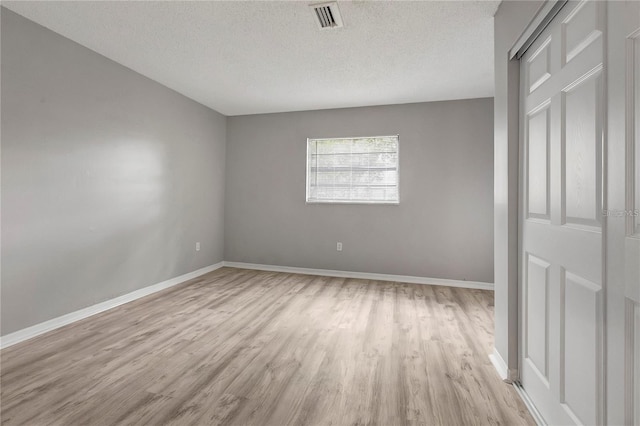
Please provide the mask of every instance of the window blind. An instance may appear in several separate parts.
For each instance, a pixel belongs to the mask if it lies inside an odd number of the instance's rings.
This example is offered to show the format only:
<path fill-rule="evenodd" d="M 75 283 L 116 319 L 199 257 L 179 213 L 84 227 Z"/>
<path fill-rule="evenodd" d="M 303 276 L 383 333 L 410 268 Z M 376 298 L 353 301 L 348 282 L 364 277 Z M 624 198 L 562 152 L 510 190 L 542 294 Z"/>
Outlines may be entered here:
<path fill-rule="evenodd" d="M 352 138 L 307 139 L 307 203 L 370 203 L 397 204 L 399 200 L 398 178 L 399 146 L 398 136 L 391 136 Z"/>

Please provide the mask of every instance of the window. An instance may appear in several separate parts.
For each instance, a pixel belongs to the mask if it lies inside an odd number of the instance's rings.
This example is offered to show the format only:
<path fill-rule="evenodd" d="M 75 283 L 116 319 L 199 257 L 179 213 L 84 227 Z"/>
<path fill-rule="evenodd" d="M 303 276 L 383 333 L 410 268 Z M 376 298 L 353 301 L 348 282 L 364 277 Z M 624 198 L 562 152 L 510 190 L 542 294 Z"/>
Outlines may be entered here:
<path fill-rule="evenodd" d="M 392 136 L 351 138 L 307 139 L 307 179 L 306 202 L 311 203 L 366 203 L 399 204 L 398 178 L 399 152 L 398 135 Z"/>

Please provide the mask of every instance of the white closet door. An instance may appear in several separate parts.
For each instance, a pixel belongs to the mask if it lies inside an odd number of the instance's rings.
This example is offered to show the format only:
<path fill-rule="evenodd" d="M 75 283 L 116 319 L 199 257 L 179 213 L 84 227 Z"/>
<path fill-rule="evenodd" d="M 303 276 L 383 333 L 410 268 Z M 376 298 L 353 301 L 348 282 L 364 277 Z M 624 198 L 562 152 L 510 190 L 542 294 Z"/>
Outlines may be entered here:
<path fill-rule="evenodd" d="M 603 61 L 606 3 L 595 1 L 569 1 L 521 59 L 521 204 L 520 213 L 521 235 L 521 269 L 520 286 L 521 308 L 521 384 L 548 424 L 602 424 L 604 420 L 604 298 L 603 283 L 604 263 L 603 240 L 604 225 L 602 213 L 603 189 L 604 108 L 606 103 Z"/>
<path fill-rule="evenodd" d="M 607 424 L 640 425 L 640 216 L 640 119 L 640 1 L 608 2 L 607 18 L 609 23 L 607 56 L 608 66 L 608 160 L 607 250 Z"/>

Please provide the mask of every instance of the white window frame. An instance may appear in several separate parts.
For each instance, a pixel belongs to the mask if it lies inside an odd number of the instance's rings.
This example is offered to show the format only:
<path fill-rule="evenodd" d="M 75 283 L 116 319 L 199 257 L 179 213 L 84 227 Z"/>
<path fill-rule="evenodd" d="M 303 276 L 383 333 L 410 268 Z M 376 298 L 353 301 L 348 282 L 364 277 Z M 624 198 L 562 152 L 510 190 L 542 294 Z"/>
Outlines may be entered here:
<path fill-rule="evenodd" d="M 306 179 L 305 186 L 305 196 L 306 204 L 356 204 L 388 206 L 389 205 L 400 205 L 400 138 L 398 134 L 394 135 L 365 136 L 343 137 L 307 138 L 306 145 L 306 166 L 305 175 Z M 398 196 L 396 201 L 384 201 L 334 200 L 309 200 L 309 169 L 310 171 L 309 162 L 310 157 L 309 149 L 310 141 L 336 140 L 345 139 L 371 139 L 374 138 L 396 138 L 397 142 L 397 150 L 396 179 Z"/>

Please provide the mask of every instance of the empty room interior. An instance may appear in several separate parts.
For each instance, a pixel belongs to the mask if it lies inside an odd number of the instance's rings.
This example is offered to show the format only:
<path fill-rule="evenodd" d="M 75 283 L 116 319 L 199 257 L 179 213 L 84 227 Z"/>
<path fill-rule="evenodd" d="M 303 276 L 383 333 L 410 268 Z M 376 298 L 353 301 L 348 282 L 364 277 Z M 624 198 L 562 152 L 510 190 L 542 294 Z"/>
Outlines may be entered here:
<path fill-rule="evenodd" d="M 0 424 L 5 425 L 640 425 L 640 1 L 629 0 L 344 1 L 2 1 L 0 9 L 1 222 L 0 305 Z"/>

